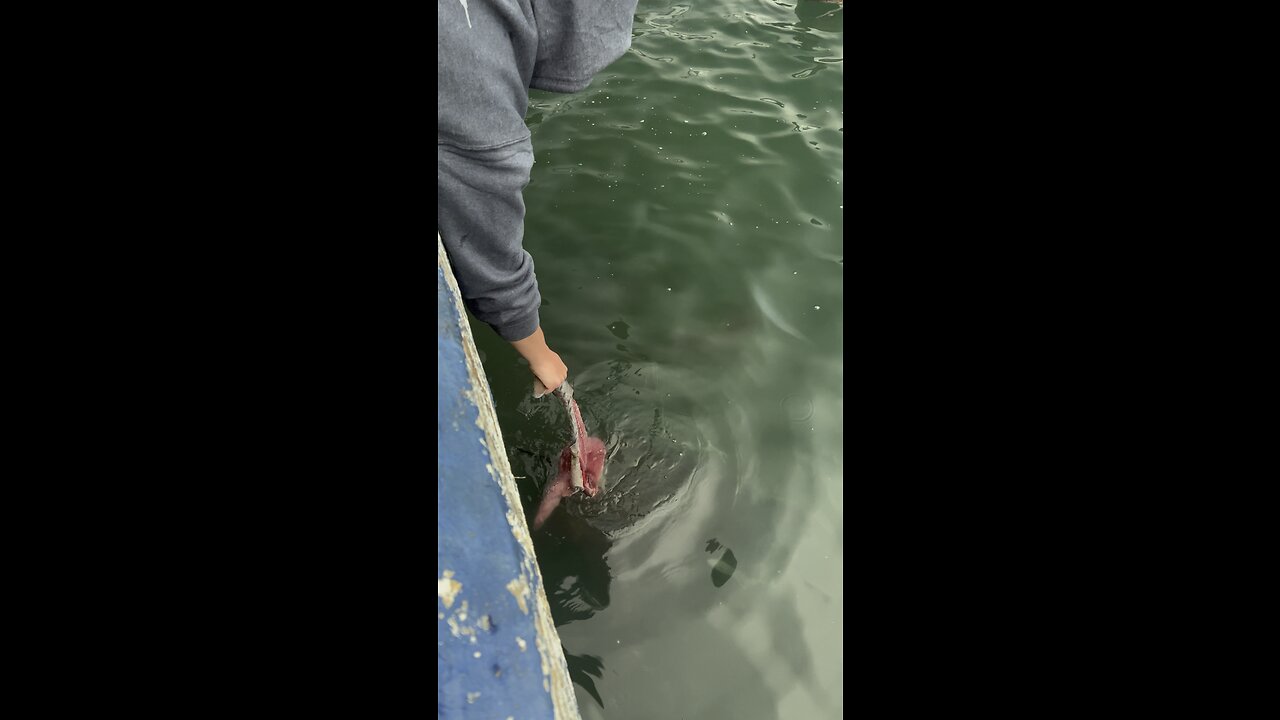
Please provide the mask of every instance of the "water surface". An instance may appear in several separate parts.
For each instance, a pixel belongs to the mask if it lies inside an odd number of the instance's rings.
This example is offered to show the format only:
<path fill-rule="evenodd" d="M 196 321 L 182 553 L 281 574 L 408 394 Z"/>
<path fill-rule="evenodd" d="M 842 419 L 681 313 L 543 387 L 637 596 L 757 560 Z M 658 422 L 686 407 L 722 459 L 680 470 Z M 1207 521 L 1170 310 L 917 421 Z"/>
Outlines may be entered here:
<path fill-rule="evenodd" d="M 695 4 L 640 0 L 631 50 L 578 95 L 533 92 L 528 117 L 536 159 L 527 193 L 526 239 L 543 293 L 542 323 L 550 344 L 566 360 L 588 430 L 609 446 L 605 494 L 591 503 L 567 503 L 534 539 L 584 718 L 837 718 L 843 712 L 843 356 L 843 7 L 827 3 L 712 0 Z M 562 406 L 531 397 L 531 374 L 513 350 L 485 326 L 472 322 L 526 508 L 533 508 L 569 436 Z"/>

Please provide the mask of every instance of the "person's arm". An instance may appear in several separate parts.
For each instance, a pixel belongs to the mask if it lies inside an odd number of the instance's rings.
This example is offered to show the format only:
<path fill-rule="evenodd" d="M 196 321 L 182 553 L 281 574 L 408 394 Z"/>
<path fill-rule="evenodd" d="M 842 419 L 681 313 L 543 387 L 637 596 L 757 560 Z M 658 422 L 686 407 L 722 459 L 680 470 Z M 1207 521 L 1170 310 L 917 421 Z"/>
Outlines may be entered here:
<path fill-rule="evenodd" d="M 546 342 L 542 329 L 538 327 L 533 334 L 528 337 L 512 343 L 516 350 L 529 362 L 532 372 L 547 390 L 556 390 L 567 378 L 568 370 L 558 354 L 551 350 Z"/>
<path fill-rule="evenodd" d="M 525 208 L 522 193 L 529 180 L 533 159 L 530 132 L 523 119 L 528 108 L 527 78 L 536 59 L 539 33 L 531 15 L 523 15 L 502 3 L 441 3 L 438 7 L 438 112 L 437 135 L 438 161 L 438 230 L 452 266 L 465 305 L 475 318 L 485 323 L 527 359 L 536 378 L 550 388 L 560 387 L 568 373 L 562 361 L 547 345 L 539 324 L 541 299 L 532 258 L 523 248 Z"/>
<path fill-rule="evenodd" d="M 533 158 L 528 139 L 499 148 L 477 151 L 438 145 L 438 224 L 466 306 L 476 318 L 489 325 L 527 360 L 533 373 L 550 391 L 560 386 L 567 377 L 567 368 L 559 356 L 549 348 L 540 325 L 539 310 L 541 299 L 532 258 L 522 247 L 524 211 L 522 191 L 528 180 Z"/>

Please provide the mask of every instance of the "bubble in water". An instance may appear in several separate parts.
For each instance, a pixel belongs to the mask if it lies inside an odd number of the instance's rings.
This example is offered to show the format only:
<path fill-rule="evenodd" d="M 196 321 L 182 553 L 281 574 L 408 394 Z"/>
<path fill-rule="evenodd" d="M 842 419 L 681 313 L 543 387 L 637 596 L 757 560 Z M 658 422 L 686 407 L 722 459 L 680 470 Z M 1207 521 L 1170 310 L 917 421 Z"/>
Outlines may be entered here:
<path fill-rule="evenodd" d="M 783 406 L 789 419 L 793 422 L 802 422 L 811 418 L 814 411 L 812 403 L 809 399 L 802 397 L 792 395 L 783 400 Z"/>

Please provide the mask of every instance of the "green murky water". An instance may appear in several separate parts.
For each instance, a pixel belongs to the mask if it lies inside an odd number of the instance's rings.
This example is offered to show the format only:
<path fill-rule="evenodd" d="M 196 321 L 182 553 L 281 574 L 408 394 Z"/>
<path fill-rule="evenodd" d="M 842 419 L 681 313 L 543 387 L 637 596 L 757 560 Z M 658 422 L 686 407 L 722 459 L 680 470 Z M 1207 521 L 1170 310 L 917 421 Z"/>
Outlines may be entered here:
<path fill-rule="evenodd" d="M 542 323 L 550 344 L 566 360 L 588 430 L 609 445 L 605 495 L 590 502 L 567 501 L 534 540 L 584 718 L 837 718 L 843 712 L 843 309 L 843 8 L 830 3 L 714 0 L 695 4 L 640 0 L 631 51 L 575 96 L 534 93 L 528 115 L 536 161 L 527 191 L 526 247 L 534 258 L 543 298 Z M 569 435 L 562 406 L 530 397 L 532 377 L 513 350 L 486 327 L 473 322 L 526 508 L 533 508 Z"/>

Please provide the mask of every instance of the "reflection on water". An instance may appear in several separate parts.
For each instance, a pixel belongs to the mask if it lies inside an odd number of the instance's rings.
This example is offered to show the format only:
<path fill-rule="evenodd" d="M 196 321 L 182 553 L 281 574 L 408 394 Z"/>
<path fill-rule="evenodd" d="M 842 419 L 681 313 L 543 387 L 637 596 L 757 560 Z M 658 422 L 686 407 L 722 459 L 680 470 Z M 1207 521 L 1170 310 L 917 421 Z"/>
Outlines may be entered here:
<path fill-rule="evenodd" d="M 544 301 L 541 321 L 549 342 L 566 361 L 586 426 L 608 447 L 605 493 L 567 499 L 533 538 L 553 616 L 562 639 L 584 718 L 833 718 L 842 716 L 843 484 L 843 5 L 824 2 L 760 0 L 698 4 L 640 1 L 631 51 L 576 96 L 533 93 L 529 115 L 536 161 L 528 190 L 525 246 L 533 256 Z M 525 507 L 532 512 L 569 437 L 563 406 L 531 396 L 531 375 L 511 347 L 473 322 Z"/>
<path fill-rule="evenodd" d="M 711 579 L 714 587 L 722 587 L 732 576 L 737 566 L 736 557 L 731 549 L 725 548 L 719 560 L 712 569 Z M 706 550 L 710 553 L 716 553 L 723 547 L 714 538 L 708 541 Z"/>
<path fill-rule="evenodd" d="M 574 655 L 565 650 L 565 656 L 570 677 L 573 682 L 584 689 L 603 710 L 604 703 L 596 689 L 594 679 L 602 678 L 603 662 L 601 658 L 591 655 Z"/>

